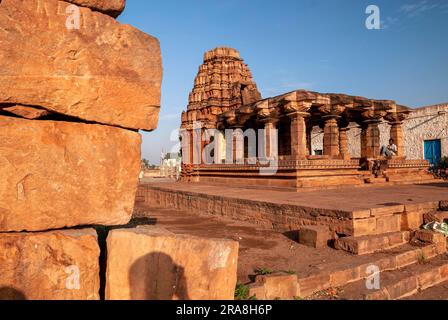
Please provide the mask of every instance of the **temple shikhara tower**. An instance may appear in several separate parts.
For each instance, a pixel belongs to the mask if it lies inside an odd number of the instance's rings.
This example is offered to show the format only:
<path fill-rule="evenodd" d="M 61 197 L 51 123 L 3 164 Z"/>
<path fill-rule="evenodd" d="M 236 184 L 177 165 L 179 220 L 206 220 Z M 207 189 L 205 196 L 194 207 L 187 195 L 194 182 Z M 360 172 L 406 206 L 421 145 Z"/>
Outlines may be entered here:
<path fill-rule="evenodd" d="M 306 187 L 320 187 L 382 183 L 421 182 L 431 180 L 432 176 L 427 173 L 428 163 L 422 160 L 405 160 L 402 124 L 411 110 L 391 100 L 373 99 L 342 94 L 322 93 L 298 90 L 267 99 L 262 99 L 249 69 L 236 50 L 228 48 L 217 48 L 206 53 L 190 94 L 187 111 L 183 112 L 181 131 L 183 163 L 182 180 L 187 181 L 216 184 L 225 183 L 277 188 L 296 189 Z M 388 158 L 381 156 L 380 134 L 379 125 L 385 122 L 390 125 L 390 135 L 397 147 L 396 156 Z M 361 157 L 355 158 L 349 154 L 347 132 L 354 126 L 360 128 Z M 323 131 L 323 154 L 312 154 L 312 134 L 316 129 Z M 214 143 L 213 161 L 205 159 L 204 150 L 210 143 Z M 274 162 L 276 166 L 275 173 L 262 175 L 259 171 Z M 219 133 L 212 137 L 206 134 L 207 129 L 214 129 Z M 232 135 L 225 134 L 232 128 Z M 257 134 L 247 134 L 248 130 Z M 272 161 L 267 164 L 263 159 Z"/>

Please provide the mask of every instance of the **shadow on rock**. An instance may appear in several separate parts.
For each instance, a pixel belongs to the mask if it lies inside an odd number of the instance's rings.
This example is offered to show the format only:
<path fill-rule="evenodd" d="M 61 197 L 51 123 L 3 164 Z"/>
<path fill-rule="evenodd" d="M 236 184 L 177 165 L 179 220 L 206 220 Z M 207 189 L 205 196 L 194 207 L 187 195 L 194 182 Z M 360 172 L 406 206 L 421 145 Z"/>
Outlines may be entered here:
<path fill-rule="evenodd" d="M 175 264 L 171 257 L 164 253 L 159 252 L 155 252 L 138 259 L 131 267 L 129 274 L 129 281 L 132 300 L 189 300 L 188 288 L 186 279 L 184 273 L 184 268 Z"/>
<path fill-rule="evenodd" d="M 0 287 L 0 300 L 27 300 L 25 295 L 21 292 L 13 288 L 9 287 Z"/>

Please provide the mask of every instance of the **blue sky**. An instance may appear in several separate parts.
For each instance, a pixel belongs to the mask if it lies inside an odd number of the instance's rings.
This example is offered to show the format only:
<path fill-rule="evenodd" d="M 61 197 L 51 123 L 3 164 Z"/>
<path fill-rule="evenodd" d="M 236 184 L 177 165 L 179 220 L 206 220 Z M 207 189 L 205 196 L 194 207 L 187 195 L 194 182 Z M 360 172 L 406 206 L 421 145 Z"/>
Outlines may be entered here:
<path fill-rule="evenodd" d="M 338 92 L 382 99 L 390 99 L 412 107 L 448 102 L 448 0 L 277 0 L 167 0 L 161 1 L 127 0 L 127 6 L 119 21 L 130 24 L 160 39 L 163 58 L 164 76 L 162 88 L 162 105 L 158 130 L 143 134 L 142 156 L 157 164 L 162 150 L 169 151 L 176 143 L 172 131 L 179 127 L 181 111 L 185 109 L 197 70 L 202 61 L 203 53 L 218 46 L 230 46 L 240 51 L 242 57 L 249 66 L 263 98 L 273 96 L 296 89 L 306 89 L 322 92 Z M 367 5 L 379 6 L 382 21 L 381 30 L 368 30 L 365 26 Z"/>

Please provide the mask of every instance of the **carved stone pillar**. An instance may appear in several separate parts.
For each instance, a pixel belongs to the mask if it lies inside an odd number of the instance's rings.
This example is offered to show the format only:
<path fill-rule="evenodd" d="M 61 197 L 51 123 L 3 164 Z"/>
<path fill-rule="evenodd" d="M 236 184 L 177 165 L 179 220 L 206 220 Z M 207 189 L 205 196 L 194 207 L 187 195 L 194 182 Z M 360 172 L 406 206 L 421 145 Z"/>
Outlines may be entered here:
<path fill-rule="evenodd" d="M 402 126 L 402 122 L 392 122 L 394 123 L 390 123 L 391 127 L 390 132 L 390 138 L 394 140 L 394 142 L 397 147 L 397 156 L 403 157 L 405 156 L 404 143 L 404 138 Z"/>
<path fill-rule="evenodd" d="M 385 117 L 387 121 L 388 120 L 391 127 L 390 130 L 390 138 L 394 140 L 394 142 L 397 147 L 397 156 L 401 157 L 405 157 L 404 138 L 403 127 L 402 129 L 403 121 L 407 118 L 408 114 L 409 113 L 390 113 Z"/>
<path fill-rule="evenodd" d="M 191 130 L 186 129 L 182 129 L 180 134 L 181 136 L 182 160 L 183 164 L 192 164 L 193 162 L 193 131 Z"/>
<path fill-rule="evenodd" d="M 215 131 L 214 140 L 214 163 L 217 164 L 222 164 L 223 160 L 224 158 L 225 160 L 226 143 L 225 139 L 224 134 L 221 130 L 217 130 Z"/>
<path fill-rule="evenodd" d="M 203 131 L 202 127 L 194 127 L 192 131 L 192 138 L 193 136 L 192 143 L 192 164 L 196 165 L 200 165 L 202 162 L 202 151 L 204 146 L 204 142 L 202 141 Z"/>
<path fill-rule="evenodd" d="M 335 158 L 340 156 L 339 143 L 339 128 L 337 120 L 339 118 L 336 116 L 327 116 L 323 119 L 325 119 L 324 133 L 323 144 L 324 144 L 323 149 L 323 154 L 330 157 Z"/>
<path fill-rule="evenodd" d="M 263 156 L 266 158 L 270 158 L 276 156 L 278 155 L 276 154 L 272 154 L 272 152 L 277 151 L 278 153 L 278 136 L 273 134 L 273 131 L 277 129 L 277 125 L 278 121 L 274 119 L 268 119 L 264 121 L 264 142 L 263 144 L 264 148 L 264 152 Z M 276 148 L 274 148 L 274 143 L 276 146 Z"/>
<path fill-rule="evenodd" d="M 347 127 L 342 127 L 340 128 L 339 129 L 339 148 L 342 159 L 346 160 L 350 160 L 350 155 L 348 146 L 348 142 L 347 133 L 349 130 L 349 128 Z"/>
<path fill-rule="evenodd" d="M 367 159 L 378 158 L 380 155 L 380 133 L 379 126 L 380 120 L 373 119 L 375 120 L 368 120 L 362 123 L 361 128 L 361 157 Z"/>
<path fill-rule="evenodd" d="M 323 154 L 332 158 L 340 158 L 340 145 L 339 128 L 338 121 L 343 113 L 346 109 L 346 105 L 342 103 L 334 103 L 331 102 L 326 104 L 321 105 L 318 109 L 322 116 L 324 123 Z"/>
<path fill-rule="evenodd" d="M 243 127 L 241 126 L 234 126 L 233 129 L 233 159 L 235 164 L 243 164 L 244 162 L 244 138 Z"/>
<path fill-rule="evenodd" d="M 310 115 L 308 113 L 300 112 L 295 112 L 287 114 L 291 119 L 291 155 L 292 159 L 300 160 L 301 159 L 305 159 L 309 155 L 307 149 L 307 138 L 305 118 Z"/>

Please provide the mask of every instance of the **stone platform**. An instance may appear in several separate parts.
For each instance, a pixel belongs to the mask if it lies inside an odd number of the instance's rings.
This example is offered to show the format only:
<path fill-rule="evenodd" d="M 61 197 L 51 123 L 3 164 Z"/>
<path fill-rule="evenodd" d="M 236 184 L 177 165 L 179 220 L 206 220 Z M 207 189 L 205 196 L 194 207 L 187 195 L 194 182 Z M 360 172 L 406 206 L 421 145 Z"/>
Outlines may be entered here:
<path fill-rule="evenodd" d="M 328 225 L 332 232 L 346 236 L 363 236 L 417 229 L 423 222 L 423 214 L 437 210 L 440 201 L 448 199 L 448 183 L 389 186 L 371 186 L 367 188 L 353 187 L 343 187 L 336 189 L 313 191 L 292 192 L 269 190 L 252 189 L 224 186 L 212 186 L 187 183 L 154 183 L 150 182 L 141 184 L 139 190 L 140 196 L 144 196 L 146 203 L 150 206 L 182 210 L 190 212 L 228 217 L 235 220 L 247 222 L 280 232 L 296 230 L 305 225 Z"/>

